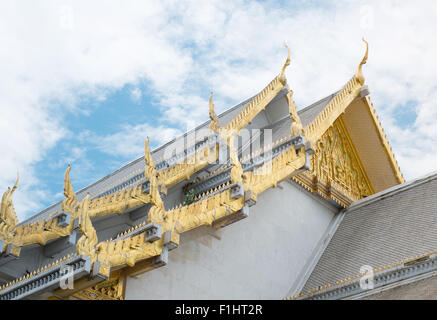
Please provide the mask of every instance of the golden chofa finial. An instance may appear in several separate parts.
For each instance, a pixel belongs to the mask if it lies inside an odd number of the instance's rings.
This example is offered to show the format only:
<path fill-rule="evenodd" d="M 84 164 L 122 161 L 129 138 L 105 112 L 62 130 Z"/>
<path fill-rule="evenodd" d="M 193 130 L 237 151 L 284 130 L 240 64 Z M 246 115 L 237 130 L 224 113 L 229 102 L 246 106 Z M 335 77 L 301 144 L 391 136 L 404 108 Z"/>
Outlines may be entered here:
<path fill-rule="evenodd" d="M 358 67 L 356 72 L 355 77 L 361 85 L 363 85 L 365 81 L 365 79 L 362 72 L 362 67 L 365 63 L 366 64 L 368 57 L 368 43 L 364 38 L 362 39 L 365 44 L 366 44 L 366 51 L 364 56 L 361 62 Z"/>
<path fill-rule="evenodd" d="M 212 91 L 209 98 L 209 114 L 211 121 L 209 128 L 214 132 L 218 133 L 220 127 L 219 120 L 215 111 L 215 107 L 212 101 L 213 95 Z"/>
<path fill-rule="evenodd" d="M 0 207 L 0 217 L 3 222 L 9 227 L 15 227 L 18 222 L 14 207 L 13 208 L 12 198 L 13 194 L 17 188 L 18 186 L 19 179 L 19 175 L 17 172 L 17 179 L 12 189 L 12 191 L 8 186 L 8 189 L 3 195 Z"/>
<path fill-rule="evenodd" d="M 62 210 L 71 214 L 75 214 L 75 207 L 77 204 L 77 200 L 76 195 L 73 189 L 71 181 L 69 174 L 71 169 L 71 165 L 69 164 L 66 170 L 64 178 L 64 194 L 66 198 L 62 201 Z"/>
<path fill-rule="evenodd" d="M 285 70 L 290 64 L 290 49 L 286 43 L 284 43 L 284 44 L 288 51 L 288 55 L 286 61 L 283 66 L 281 72 L 279 76 L 279 81 L 284 85 L 285 85 L 287 81 L 285 75 Z"/>

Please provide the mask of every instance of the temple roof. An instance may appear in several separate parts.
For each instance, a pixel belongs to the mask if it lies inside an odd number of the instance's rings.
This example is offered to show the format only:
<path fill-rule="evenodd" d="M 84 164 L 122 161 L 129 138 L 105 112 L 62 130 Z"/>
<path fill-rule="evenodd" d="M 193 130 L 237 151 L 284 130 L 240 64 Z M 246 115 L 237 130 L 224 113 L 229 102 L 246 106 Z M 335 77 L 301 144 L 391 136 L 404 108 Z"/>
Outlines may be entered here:
<path fill-rule="evenodd" d="M 437 236 L 435 229 L 437 218 L 435 209 L 437 205 L 437 199 L 435 195 L 437 191 L 437 172 L 421 178 L 388 189 L 353 203 L 343 214 L 343 218 L 339 220 L 337 228 L 331 239 L 326 245 L 321 256 L 313 270 L 302 291 L 304 293 L 314 289 L 328 285 L 334 286 L 337 282 L 359 275 L 361 267 L 367 265 L 376 268 L 392 265 L 407 258 L 416 257 L 437 249 Z"/>

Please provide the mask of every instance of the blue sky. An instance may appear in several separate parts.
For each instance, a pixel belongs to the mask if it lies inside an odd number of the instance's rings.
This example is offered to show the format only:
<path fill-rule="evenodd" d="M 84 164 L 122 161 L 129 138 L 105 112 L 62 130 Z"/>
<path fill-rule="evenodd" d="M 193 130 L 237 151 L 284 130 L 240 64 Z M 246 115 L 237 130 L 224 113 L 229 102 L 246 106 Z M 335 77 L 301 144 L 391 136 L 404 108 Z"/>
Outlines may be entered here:
<path fill-rule="evenodd" d="M 63 198 L 63 174 L 69 162 L 72 166 L 71 177 L 75 191 L 80 189 L 142 155 L 145 137 L 151 136 L 151 145 L 156 147 L 207 119 L 209 93 L 213 90 L 216 109 L 219 113 L 261 90 L 279 71 L 287 54 L 282 43 L 287 42 L 292 51 L 292 60 L 286 74 L 297 104 L 301 108 L 337 90 L 351 78 L 363 54 L 362 36 L 366 37 L 370 45 L 369 61 L 363 69 L 371 96 L 399 163 L 408 180 L 435 170 L 437 161 L 437 112 L 433 101 L 437 101 L 437 65 L 435 61 L 437 46 L 432 40 L 437 29 L 437 4 L 431 0 L 412 2 L 391 0 L 383 1 L 231 1 L 95 1 L 91 2 L 66 0 L 32 3 L 21 1 L 5 1 L 0 4 L 0 35 L 3 42 L 0 51 L 0 111 L 0 147 L 2 151 L 0 162 L 0 189 L 4 190 L 13 183 L 18 170 L 21 178 L 14 202 L 20 221 Z"/>

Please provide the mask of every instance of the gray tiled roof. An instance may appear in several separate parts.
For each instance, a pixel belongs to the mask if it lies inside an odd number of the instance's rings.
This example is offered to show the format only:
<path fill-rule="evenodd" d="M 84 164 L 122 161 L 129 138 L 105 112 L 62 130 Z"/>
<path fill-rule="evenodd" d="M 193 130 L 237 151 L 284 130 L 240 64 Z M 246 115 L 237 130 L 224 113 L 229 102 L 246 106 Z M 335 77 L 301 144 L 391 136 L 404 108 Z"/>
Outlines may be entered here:
<path fill-rule="evenodd" d="M 303 292 L 360 274 L 360 266 L 369 265 L 375 268 L 387 265 L 437 249 L 437 172 L 427 176 L 389 189 L 356 202 L 346 211 L 344 217 L 316 265 L 304 287 Z"/>

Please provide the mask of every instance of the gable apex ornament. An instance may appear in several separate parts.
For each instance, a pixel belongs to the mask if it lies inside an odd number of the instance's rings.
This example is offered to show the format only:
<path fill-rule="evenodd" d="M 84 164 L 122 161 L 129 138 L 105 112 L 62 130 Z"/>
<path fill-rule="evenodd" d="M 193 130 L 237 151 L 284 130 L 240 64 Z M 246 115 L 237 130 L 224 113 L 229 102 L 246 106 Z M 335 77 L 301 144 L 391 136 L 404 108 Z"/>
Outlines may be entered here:
<path fill-rule="evenodd" d="M 281 70 L 279 77 L 278 77 L 280 82 L 284 85 L 286 84 L 287 80 L 285 76 L 285 72 L 286 68 L 290 65 L 291 60 L 290 59 L 290 49 L 286 43 L 284 42 L 285 47 L 287 48 L 288 52 L 287 58 Z"/>

